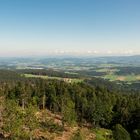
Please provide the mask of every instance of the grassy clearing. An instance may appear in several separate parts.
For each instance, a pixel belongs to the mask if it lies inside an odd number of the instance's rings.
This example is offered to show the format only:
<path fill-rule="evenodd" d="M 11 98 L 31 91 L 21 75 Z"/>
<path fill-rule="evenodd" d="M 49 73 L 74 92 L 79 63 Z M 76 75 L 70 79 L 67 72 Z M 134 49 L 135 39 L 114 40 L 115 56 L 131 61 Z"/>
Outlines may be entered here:
<path fill-rule="evenodd" d="M 124 81 L 128 81 L 128 82 L 140 80 L 140 75 L 130 75 L 122 76 L 110 74 L 108 75 L 106 75 L 102 78 L 107 79 L 109 79 L 111 81 L 117 81 L 115 80 Z"/>
<path fill-rule="evenodd" d="M 108 75 L 106 75 L 102 78 L 107 79 L 111 80 L 109 81 L 113 81 L 117 80 L 117 77 L 119 76 L 110 74 Z"/>
<path fill-rule="evenodd" d="M 49 79 L 53 79 L 60 80 L 70 83 L 78 83 L 84 81 L 82 79 L 74 78 L 66 78 L 56 77 L 52 77 L 45 75 L 46 76 L 42 75 L 38 75 L 28 74 L 24 74 L 25 77 L 30 78 L 36 78 Z"/>
<path fill-rule="evenodd" d="M 96 70 L 96 72 L 102 72 L 113 73 L 119 71 L 118 69 L 111 69 L 107 68 L 104 68 Z"/>

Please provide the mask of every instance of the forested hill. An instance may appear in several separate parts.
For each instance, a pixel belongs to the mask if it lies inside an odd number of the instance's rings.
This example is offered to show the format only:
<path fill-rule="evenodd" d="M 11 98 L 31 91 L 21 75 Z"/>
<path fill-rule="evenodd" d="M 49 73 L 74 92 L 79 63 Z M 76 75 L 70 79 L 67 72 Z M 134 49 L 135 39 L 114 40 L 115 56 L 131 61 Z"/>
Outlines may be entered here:
<path fill-rule="evenodd" d="M 88 78 L 84 80 L 84 82 L 94 87 L 102 87 L 102 89 L 106 89 L 111 92 L 114 92 L 120 94 L 140 94 L 140 84 L 139 82 L 135 82 L 131 84 L 127 84 L 126 82 L 119 82 L 119 83 L 115 81 L 112 81 L 111 83 L 111 81 L 100 78 L 99 78 L 93 77 L 95 78 L 90 78 L 90 79 Z"/>
<path fill-rule="evenodd" d="M 8 80 L 3 78 L 0 85 L 0 99 L 1 103 L 0 112 L 1 115 L 0 120 L 0 132 L 3 137 L 4 133 L 9 139 L 14 139 L 14 138 L 27 140 L 32 137 L 37 140 L 38 138 L 33 134 L 37 129 L 41 133 L 48 132 L 51 134 L 57 131 L 60 133 L 65 130 L 65 125 L 71 126 L 76 125 L 80 128 L 83 126 L 89 126 L 92 131 L 97 132 L 93 130 L 97 128 L 102 128 L 111 129 L 112 133 L 107 139 L 114 140 L 122 140 L 118 138 L 124 137 L 128 140 L 132 139 L 133 140 L 138 140 L 140 135 L 139 131 L 140 129 L 140 94 L 124 94 L 116 92 L 116 90 L 113 91 L 113 87 L 109 91 L 107 84 L 104 86 L 98 82 L 93 86 L 86 82 L 72 83 L 65 82 L 61 80 L 55 80 L 36 78 L 28 78 L 24 77 L 19 80 L 19 74 L 17 74 L 17 81 L 15 71 L 14 80 Z M 48 110 L 55 114 L 59 114 L 62 118 L 62 126 L 55 126 L 46 120 L 41 117 L 41 119 L 38 119 L 33 115 L 44 110 Z M 9 72 L 8 77 L 10 77 L 12 73 Z"/>
<path fill-rule="evenodd" d="M 22 75 L 14 71 L 10 70 L 1 69 L 0 72 L 0 81 L 2 81 L 11 80 L 9 81 L 19 80 L 23 78 Z"/>

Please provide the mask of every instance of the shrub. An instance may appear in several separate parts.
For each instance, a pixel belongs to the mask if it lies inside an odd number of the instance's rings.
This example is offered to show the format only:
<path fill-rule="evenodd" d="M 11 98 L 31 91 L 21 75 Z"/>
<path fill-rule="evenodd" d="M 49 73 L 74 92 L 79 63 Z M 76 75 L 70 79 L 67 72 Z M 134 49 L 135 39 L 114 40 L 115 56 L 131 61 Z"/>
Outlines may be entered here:
<path fill-rule="evenodd" d="M 122 127 L 122 125 L 118 124 L 114 127 L 113 133 L 114 139 L 117 140 L 131 140 L 130 135 L 125 129 L 125 128 Z"/>
<path fill-rule="evenodd" d="M 72 136 L 71 140 L 84 140 L 84 138 L 80 130 L 76 130 L 78 131 Z"/>

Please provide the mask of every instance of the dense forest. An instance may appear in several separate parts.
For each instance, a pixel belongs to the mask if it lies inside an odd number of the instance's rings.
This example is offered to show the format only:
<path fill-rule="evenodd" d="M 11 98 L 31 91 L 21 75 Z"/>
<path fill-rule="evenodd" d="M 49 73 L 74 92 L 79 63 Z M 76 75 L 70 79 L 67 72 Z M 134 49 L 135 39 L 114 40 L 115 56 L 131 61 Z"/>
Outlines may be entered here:
<path fill-rule="evenodd" d="M 140 140 L 140 93 L 130 90 L 118 90 L 118 86 L 108 81 L 103 80 L 96 78 L 82 82 L 76 83 L 70 83 L 59 80 L 47 80 L 39 78 L 27 78 L 15 72 L 9 71 L 1 71 L 0 74 L 0 136 L 2 140 L 6 136 L 7 139 L 15 140 L 26 139 L 42 139 L 40 138 L 34 138 L 33 132 L 36 128 L 45 129 L 49 129 L 50 132 L 54 131 L 54 129 L 59 129 L 59 131 L 64 129 L 65 124 L 72 125 L 76 124 L 81 127 L 87 125 L 90 129 L 97 128 L 104 128 L 112 130 L 113 134 L 110 138 L 110 140 L 131 140 Z M 50 126 L 50 122 L 46 121 L 38 121 L 34 114 L 40 111 L 46 109 L 50 111 L 55 114 L 59 114 L 62 118 L 62 127 L 59 128 Z"/>

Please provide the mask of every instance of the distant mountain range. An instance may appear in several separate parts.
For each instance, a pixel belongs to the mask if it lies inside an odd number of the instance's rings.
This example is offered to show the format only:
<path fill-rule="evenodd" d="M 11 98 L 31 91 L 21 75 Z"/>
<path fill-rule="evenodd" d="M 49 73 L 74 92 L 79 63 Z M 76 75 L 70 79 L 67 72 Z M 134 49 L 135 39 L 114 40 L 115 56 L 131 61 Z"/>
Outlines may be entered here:
<path fill-rule="evenodd" d="M 135 66 L 140 66 L 140 55 L 137 55 L 133 56 L 114 56 L 96 57 L 81 57 L 65 56 L 57 57 L 59 56 L 53 57 L 33 57 L 23 58 L 25 57 L 21 58 L 2 58 L 1 56 L 0 61 L 0 68 L 7 68 L 7 67 L 11 68 L 17 66 L 32 66 L 30 67 L 42 66 L 44 68 L 43 66 L 47 67 L 46 66 L 46 65 L 51 64 L 59 65 L 64 64 L 70 65 L 75 64 L 75 65 L 78 64 L 99 64 L 97 63 L 104 64 L 123 64 L 132 66 L 137 65 Z"/>

